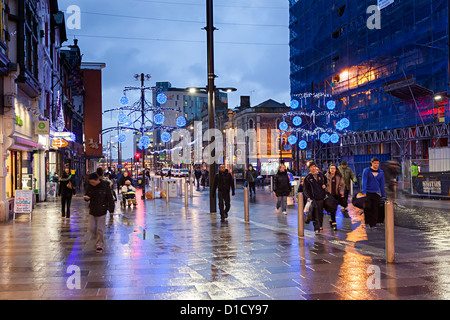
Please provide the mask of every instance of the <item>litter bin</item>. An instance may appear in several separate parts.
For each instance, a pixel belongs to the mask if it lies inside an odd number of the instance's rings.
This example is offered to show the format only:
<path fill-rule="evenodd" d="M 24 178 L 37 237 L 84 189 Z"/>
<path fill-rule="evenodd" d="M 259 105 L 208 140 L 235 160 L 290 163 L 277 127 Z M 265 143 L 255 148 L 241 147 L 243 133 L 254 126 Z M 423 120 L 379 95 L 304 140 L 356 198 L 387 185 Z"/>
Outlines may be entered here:
<path fill-rule="evenodd" d="M 166 193 L 167 196 L 170 197 L 177 197 L 177 180 L 175 179 L 165 179 L 163 183 L 165 188 L 165 183 L 169 184 L 168 185 L 168 189 Z"/>

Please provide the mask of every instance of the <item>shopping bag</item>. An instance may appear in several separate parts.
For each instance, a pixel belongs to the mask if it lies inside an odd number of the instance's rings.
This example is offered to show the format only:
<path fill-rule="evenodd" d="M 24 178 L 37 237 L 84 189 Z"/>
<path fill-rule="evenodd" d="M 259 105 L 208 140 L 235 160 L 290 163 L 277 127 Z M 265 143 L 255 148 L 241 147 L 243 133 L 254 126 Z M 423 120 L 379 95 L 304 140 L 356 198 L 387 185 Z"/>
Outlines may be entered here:
<path fill-rule="evenodd" d="M 304 211 L 304 222 L 305 224 L 309 224 L 313 219 L 312 215 L 313 205 L 312 200 L 309 200 L 305 206 Z"/>

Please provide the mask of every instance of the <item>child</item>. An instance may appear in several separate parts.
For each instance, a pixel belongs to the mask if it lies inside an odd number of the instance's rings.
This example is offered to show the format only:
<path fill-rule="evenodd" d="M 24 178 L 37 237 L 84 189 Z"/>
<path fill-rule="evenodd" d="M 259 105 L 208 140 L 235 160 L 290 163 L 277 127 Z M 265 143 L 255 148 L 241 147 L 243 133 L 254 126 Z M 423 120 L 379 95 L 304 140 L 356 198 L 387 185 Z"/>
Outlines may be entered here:
<path fill-rule="evenodd" d="M 131 185 L 131 181 L 127 180 L 126 179 L 125 184 L 122 188 L 122 192 L 123 200 L 122 202 L 125 209 L 127 202 L 130 208 L 132 203 L 135 207 L 136 205 L 135 194 L 136 188 Z"/>

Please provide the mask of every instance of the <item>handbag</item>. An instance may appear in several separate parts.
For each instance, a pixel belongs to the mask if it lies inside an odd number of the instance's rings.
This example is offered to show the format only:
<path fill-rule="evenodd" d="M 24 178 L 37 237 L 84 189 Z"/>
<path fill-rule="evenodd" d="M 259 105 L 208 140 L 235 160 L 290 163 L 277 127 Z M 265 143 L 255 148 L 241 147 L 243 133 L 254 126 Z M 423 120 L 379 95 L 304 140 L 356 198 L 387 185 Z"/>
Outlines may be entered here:
<path fill-rule="evenodd" d="M 336 212 L 337 210 L 338 203 L 337 202 L 333 196 L 330 194 L 328 192 L 324 201 L 324 207 L 325 211 L 329 213 Z"/>
<path fill-rule="evenodd" d="M 367 200 L 367 196 L 363 196 L 363 194 L 359 193 L 358 193 L 354 195 L 352 199 L 352 205 L 356 207 L 357 208 L 361 209 L 365 209 Z"/>

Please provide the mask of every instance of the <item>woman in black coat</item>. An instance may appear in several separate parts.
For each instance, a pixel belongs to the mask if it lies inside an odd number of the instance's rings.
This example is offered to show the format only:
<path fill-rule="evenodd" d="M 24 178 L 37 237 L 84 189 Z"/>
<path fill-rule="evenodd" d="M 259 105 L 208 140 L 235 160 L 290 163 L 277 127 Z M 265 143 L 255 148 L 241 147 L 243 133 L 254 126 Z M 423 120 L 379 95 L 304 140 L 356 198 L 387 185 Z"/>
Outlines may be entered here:
<path fill-rule="evenodd" d="M 277 173 L 274 177 L 274 191 L 277 197 L 276 209 L 278 213 L 280 206 L 282 209 L 282 213 L 286 215 L 287 202 L 287 198 L 291 192 L 291 186 L 289 178 L 287 174 L 285 165 L 280 165 L 279 169 Z"/>
<path fill-rule="evenodd" d="M 72 197 L 75 193 L 75 181 L 74 177 L 70 173 L 70 167 L 66 166 L 63 174 L 60 180 L 59 193 L 61 197 L 62 213 L 62 218 L 70 219 L 70 208 Z M 67 210 L 65 209 L 67 205 Z"/>

